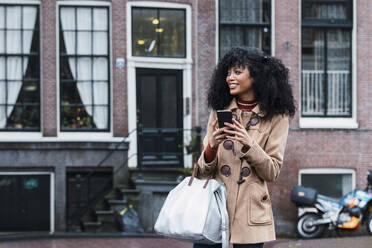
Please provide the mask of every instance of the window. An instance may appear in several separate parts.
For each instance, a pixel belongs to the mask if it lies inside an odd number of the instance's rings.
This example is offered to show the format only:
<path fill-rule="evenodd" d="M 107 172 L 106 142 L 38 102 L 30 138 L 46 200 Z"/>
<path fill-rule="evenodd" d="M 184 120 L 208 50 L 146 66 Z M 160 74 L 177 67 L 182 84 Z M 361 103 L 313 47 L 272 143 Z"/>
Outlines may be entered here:
<path fill-rule="evenodd" d="M 177 57 L 186 58 L 186 13 L 185 9 L 175 9 L 140 7 L 132 7 L 132 46 L 133 56 L 167 57 Z"/>
<path fill-rule="evenodd" d="M 271 0 L 219 0 L 219 56 L 222 57 L 232 46 L 255 47 L 264 51 L 265 53 L 270 54 L 271 38 L 270 32 L 271 26 Z"/>
<path fill-rule="evenodd" d="M 328 169 L 321 168 L 323 169 L 304 169 L 300 170 L 299 183 L 302 186 L 315 188 L 318 192 L 320 194 L 331 197 L 339 198 L 351 191 L 355 188 L 355 172 L 350 169 L 340 169 L 336 168 Z"/>
<path fill-rule="evenodd" d="M 40 43 L 39 34 L 39 13 L 38 6 L 34 5 L 12 5 L 0 4 L 0 131 L 40 131 L 40 58 L 39 47 Z"/>
<path fill-rule="evenodd" d="M 60 8 L 60 107 L 60 127 L 61 131 L 109 131 L 109 115 L 110 111 L 109 102 L 110 95 L 109 66 L 109 16 L 107 7 L 85 7 L 64 6 Z"/>
<path fill-rule="evenodd" d="M 301 88 L 302 102 L 301 100 L 302 117 L 352 117 L 352 78 L 351 74 L 352 32 L 353 23 L 352 12 L 352 0 L 347 0 L 333 1 L 327 0 L 321 1 L 307 0 L 303 0 L 302 5 L 302 83 Z"/>

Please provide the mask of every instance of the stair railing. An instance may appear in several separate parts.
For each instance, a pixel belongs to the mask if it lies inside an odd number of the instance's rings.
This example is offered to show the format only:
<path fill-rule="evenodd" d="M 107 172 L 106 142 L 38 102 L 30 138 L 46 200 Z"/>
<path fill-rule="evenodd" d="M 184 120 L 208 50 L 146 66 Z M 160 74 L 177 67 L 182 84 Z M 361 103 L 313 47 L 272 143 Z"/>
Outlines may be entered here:
<path fill-rule="evenodd" d="M 123 163 L 119 167 L 114 170 L 112 177 L 105 183 L 99 192 L 95 196 L 88 200 L 87 204 L 82 205 L 80 201 L 81 197 L 81 191 L 82 185 L 87 184 L 93 176 L 95 172 L 93 169 L 87 175 L 78 180 L 81 181 L 77 185 L 79 192 L 80 190 L 77 204 L 78 206 L 77 210 L 70 215 L 69 224 L 75 224 L 78 229 L 75 231 L 81 231 L 80 227 L 81 225 L 81 218 L 88 210 L 92 208 L 108 193 L 112 190 L 112 185 L 114 176 L 123 168 L 128 164 L 128 162 L 132 157 L 137 156 L 138 153 L 133 153 L 125 159 Z M 179 131 L 183 133 L 185 131 L 196 131 L 195 142 L 195 146 L 192 147 L 191 151 L 196 152 L 197 156 L 200 155 L 201 145 L 201 134 L 202 128 L 198 126 L 194 128 L 190 129 L 179 128 Z M 127 138 L 124 138 L 123 141 L 119 142 L 97 165 L 95 168 L 100 168 L 103 164 L 114 152 L 118 150 L 123 143 L 127 142 Z M 141 174 L 142 168 L 141 163 L 139 163 L 139 174 Z M 128 133 L 128 136 L 137 130 L 137 128 L 132 130 Z M 138 130 L 140 133 L 142 130 L 142 126 Z"/>

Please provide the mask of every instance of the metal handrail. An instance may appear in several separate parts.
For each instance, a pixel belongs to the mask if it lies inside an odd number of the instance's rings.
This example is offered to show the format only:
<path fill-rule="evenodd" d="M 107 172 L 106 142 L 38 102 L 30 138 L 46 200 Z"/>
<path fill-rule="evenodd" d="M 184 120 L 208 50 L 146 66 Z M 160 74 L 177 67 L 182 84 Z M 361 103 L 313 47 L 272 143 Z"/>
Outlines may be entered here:
<path fill-rule="evenodd" d="M 88 210 L 95 206 L 97 203 L 107 192 L 104 190 L 100 192 L 94 197 L 84 206 L 78 209 L 71 214 L 72 221 L 75 219 L 80 225 L 81 216 Z M 175 128 L 179 131 L 196 131 L 197 134 L 196 139 L 196 147 L 194 147 L 193 151 L 200 152 L 200 143 L 201 139 L 200 135 L 201 131 L 201 127 L 196 127 L 191 129 L 179 128 Z M 114 152 L 118 150 L 119 146 L 123 144 L 127 139 L 125 138 L 120 142 L 98 163 L 96 167 L 101 167 L 102 165 Z M 133 153 L 125 159 L 125 161 L 117 168 L 113 172 L 113 178 L 123 167 L 127 165 L 129 160 L 133 157 L 138 155 L 138 153 Z M 84 184 L 88 183 L 90 178 L 93 176 L 95 170 L 91 170 L 88 174 L 81 179 L 81 183 Z M 137 130 L 141 131 L 143 128 L 135 128 L 128 133 L 128 136 Z M 106 189 L 107 186 L 112 183 L 112 180 L 108 180 L 108 182 L 101 188 Z M 139 167 L 140 173 L 141 173 L 142 168 L 141 164 Z M 77 205 L 80 206 L 80 204 Z M 79 199 L 80 201 L 80 196 Z"/>
<path fill-rule="evenodd" d="M 108 193 L 107 190 L 105 190 L 112 182 L 111 177 L 102 187 L 103 190 L 90 200 L 88 202 L 85 206 L 82 207 L 77 209 L 76 211 L 71 214 L 71 219 L 77 221 L 75 222 L 80 224 L 81 216 L 87 211 L 96 205 L 99 200 L 105 195 Z M 138 154 L 135 153 L 130 156 L 114 171 L 113 176 L 117 174 L 127 163 L 130 158 Z M 88 180 L 84 180 L 86 181 L 82 181 L 82 183 L 86 183 L 90 181 Z M 80 206 L 80 204 L 77 205 Z"/>
<path fill-rule="evenodd" d="M 101 192 L 84 206 L 81 208 L 79 208 L 69 216 L 71 216 L 72 222 L 75 218 L 75 220 L 80 222 L 80 218 L 85 212 L 86 211 L 96 204 L 101 197 L 101 195 L 107 193 L 104 191 L 102 192 Z M 126 138 L 125 137 L 122 141 L 118 142 L 118 144 L 99 162 L 95 168 L 100 167 L 101 167 L 104 162 L 115 152 L 118 150 L 119 146 L 126 142 Z M 87 175 L 80 179 L 81 184 L 80 185 L 80 189 L 82 183 L 84 185 L 88 183 L 95 172 L 94 170 L 90 170 L 90 171 Z M 114 170 L 113 176 L 126 165 L 129 159 L 136 154 L 132 154 L 131 156 L 127 157 L 127 158 L 121 166 L 115 172 Z M 109 183 L 113 183 L 111 179 L 101 188 L 105 189 L 108 185 Z M 136 131 L 138 129 L 132 129 L 128 134 L 128 136 L 132 133 Z M 79 202 L 78 206 L 80 206 L 80 196 L 79 198 Z"/>

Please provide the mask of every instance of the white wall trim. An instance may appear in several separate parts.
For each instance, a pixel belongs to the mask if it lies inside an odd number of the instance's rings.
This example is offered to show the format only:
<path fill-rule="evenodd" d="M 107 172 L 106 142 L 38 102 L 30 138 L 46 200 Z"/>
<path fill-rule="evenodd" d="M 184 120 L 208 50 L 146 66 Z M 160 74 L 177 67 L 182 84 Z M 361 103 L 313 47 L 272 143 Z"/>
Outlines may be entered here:
<path fill-rule="evenodd" d="M 57 136 L 58 138 L 70 140 L 71 139 L 82 139 L 86 140 L 97 139 L 114 139 L 113 136 L 113 78 L 112 53 L 113 55 L 112 38 L 112 11 L 111 2 L 99 1 L 57 1 L 56 8 L 56 80 L 57 84 L 56 89 L 56 100 Z M 110 123 L 109 132 L 68 132 L 60 131 L 60 108 L 59 110 L 60 99 L 59 88 L 60 90 L 59 57 L 59 8 L 64 5 L 83 6 L 90 6 L 99 7 L 104 6 L 108 7 L 108 11 L 109 38 L 109 43 L 108 43 L 110 47 L 108 57 L 109 55 L 109 70 L 110 76 L 109 80 L 110 94 Z M 95 136 L 97 138 L 90 138 Z"/>
<path fill-rule="evenodd" d="M 275 37 L 276 37 L 275 32 L 276 24 L 275 26 L 276 17 L 275 4 L 275 0 L 271 0 L 271 56 L 275 56 L 276 49 L 275 51 L 276 46 Z"/>
<path fill-rule="evenodd" d="M 0 0 L 0 4 L 11 4 L 15 5 L 30 4 L 39 4 L 40 6 L 41 0 L 16 0 L 18 1 L 10 0 Z"/>
<path fill-rule="evenodd" d="M 215 23 L 216 27 L 215 38 L 215 55 L 216 65 L 218 64 L 219 56 L 219 32 L 220 34 L 219 25 L 219 0 L 215 0 L 215 6 L 216 12 L 215 14 L 216 18 Z"/>
<path fill-rule="evenodd" d="M 20 171 L 8 172 L 0 171 L 0 175 L 49 175 L 50 177 L 50 233 L 54 233 L 55 229 L 55 176 L 54 172 L 36 171 Z"/>
<path fill-rule="evenodd" d="M 175 69 L 179 69 L 183 70 L 183 101 L 185 104 L 185 99 L 189 98 L 190 104 L 189 108 L 191 112 L 187 115 L 185 115 L 185 105 L 184 103 L 183 128 L 188 129 L 192 128 L 192 62 L 191 54 L 192 50 L 191 32 L 192 28 L 191 10 L 191 6 L 187 4 L 172 3 L 166 2 L 142 1 L 132 1 L 127 2 L 126 17 L 127 24 L 126 28 L 127 60 L 127 65 L 128 113 L 128 126 L 129 134 L 128 139 L 130 143 L 128 153 L 128 157 L 132 156 L 128 163 L 129 167 L 137 167 L 137 138 L 137 132 L 132 130 L 137 129 L 137 119 L 136 110 L 137 106 L 136 91 L 136 67 L 152 68 Z M 133 7 L 173 8 L 184 9 L 186 10 L 186 58 L 169 58 L 132 56 L 132 14 L 131 16 L 132 8 Z M 186 154 L 186 149 L 184 149 L 184 164 L 186 168 L 192 166 L 192 156 Z M 190 139 L 189 133 L 184 131 L 184 143 L 188 143 Z"/>
<path fill-rule="evenodd" d="M 64 0 L 57 0 L 57 5 L 70 5 L 87 6 L 111 6 L 111 2 L 103 1 L 99 1 L 90 0 L 83 1 L 85 0 L 80 1 L 76 0 L 77 1 L 71 0 L 66 1 Z"/>
<path fill-rule="evenodd" d="M 351 174 L 352 176 L 352 189 L 355 189 L 356 185 L 355 169 L 335 168 L 306 168 L 304 169 L 300 169 L 298 175 L 298 184 L 301 185 L 301 175 L 304 174 Z"/>
<path fill-rule="evenodd" d="M 276 49 L 275 42 L 275 16 L 276 18 L 275 11 L 275 0 L 271 0 L 271 24 L 270 28 L 271 32 L 270 31 L 271 39 L 271 43 L 270 47 L 271 51 L 271 56 L 275 56 L 275 47 Z M 215 0 L 216 12 L 216 30 L 215 41 L 216 47 L 215 51 L 216 57 L 216 64 L 218 63 L 219 53 L 219 0 Z"/>
<path fill-rule="evenodd" d="M 301 63 L 302 59 L 302 49 L 301 34 L 302 22 L 301 1 L 299 1 L 299 16 L 300 20 L 299 31 L 300 40 L 299 47 L 299 68 L 300 72 L 299 91 L 299 128 L 314 128 L 345 129 L 357 129 L 359 126 L 357 119 L 357 54 L 357 5 L 356 0 L 353 0 L 353 17 L 352 40 L 352 71 L 351 69 L 352 77 L 352 117 L 348 118 L 340 118 L 304 117 L 301 116 L 302 111 L 301 108 L 301 101 L 302 97 L 301 93 L 302 79 L 302 67 Z"/>

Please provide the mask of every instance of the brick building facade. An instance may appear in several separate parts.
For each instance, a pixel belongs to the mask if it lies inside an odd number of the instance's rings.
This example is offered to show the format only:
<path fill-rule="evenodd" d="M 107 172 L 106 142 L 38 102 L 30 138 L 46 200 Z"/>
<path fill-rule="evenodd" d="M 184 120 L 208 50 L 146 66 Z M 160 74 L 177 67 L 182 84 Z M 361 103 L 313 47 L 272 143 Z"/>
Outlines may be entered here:
<path fill-rule="evenodd" d="M 315 15 L 324 7 L 312 6 L 312 1 L 286 0 L 237 1 L 228 8 L 224 5 L 226 1 L 210 0 L 137 1 L 109 0 L 86 1 L 28 0 L 6 1 L 0 0 L 0 19 L 7 20 L 7 12 L 16 11 L 13 7 L 28 6 L 37 8 L 36 21 L 33 44 L 39 42 L 39 49 L 32 46 L 31 50 L 40 57 L 40 75 L 32 79 L 37 82 L 39 94 L 33 96 L 39 105 L 39 120 L 32 119 L 33 130 L 29 130 L 23 121 L 21 128 L 16 122 L 13 108 L 0 114 L 5 123 L 0 132 L 0 175 L 4 181 L 7 175 L 50 174 L 50 230 L 65 231 L 68 225 L 67 220 L 68 182 L 76 177 L 76 173 L 94 169 L 111 173 L 119 169 L 123 161 L 129 158 L 129 164 L 119 173 L 114 174 L 114 184 L 128 184 L 129 168 L 135 168 L 139 162 L 145 167 L 158 164 L 166 167 L 191 167 L 191 156 L 184 151 L 175 150 L 165 156 L 149 153 L 148 148 L 154 147 L 155 140 L 171 140 L 163 148 L 180 141 L 188 142 L 190 138 L 190 129 L 196 126 L 206 127 L 209 110 L 206 105 L 206 88 L 221 51 L 232 44 L 250 46 L 255 45 L 281 59 L 290 70 L 290 79 L 297 104 L 297 112 L 290 124 L 290 129 L 283 167 L 277 182 L 270 184 L 277 233 L 289 233 L 295 230 L 296 209 L 288 198 L 293 185 L 300 183 L 316 187 L 328 193 L 324 184 L 330 177 L 338 192 L 329 192 L 336 197 L 341 193 L 354 187 L 364 187 L 366 183 L 366 172 L 371 169 L 372 115 L 371 109 L 372 75 L 369 71 L 369 62 L 372 58 L 369 43 L 372 36 L 371 16 L 372 4 L 369 0 L 340 1 L 341 11 L 332 13 L 332 2 L 322 1 L 328 11 L 320 17 Z M 329 96 L 323 100 L 312 91 L 304 91 L 306 82 L 314 86 L 325 82 L 329 85 L 339 82 L 347 86 L 337 90 L 323 86 Z M 232 20 L 232 12 L 243 6 L 259 11 L 262 15 L 253 20 L 249 19 Z M 239 37 L 238 32 L 251 32 L 249 28 L 256 29 L 263 41 L 254 44 L 247 38 L 235 42 L 223 40 L 228 35 Z M 100 61 L 107 64 L 107 73 L 102 74 L 100 65 L 89 72 L 73 65 L 86 62 L 84 58 Z M 96 40 L 102 45 L 97 48 L 87 39 L 82 42 L 78 35 L 70 39 L 66 36 L 69 31 L 79 33 L 88 32 L 93 37 L 105 34 Z M 10 22 L 4 21 L 0 27 L 4 42 L 14 28 L 26 34 L 28 30 L 24 27 L 11 27 Z M 322 109 L 324 102 L 334 97 L 330 92 L 340 96 L 348 106 L 326 104 L 329 108 Z M 167 131 L 156 131 L 157 136 L 152 136 L 146 125 L 156 119 L 157 128 L 168 128 Z M 316 73 L 324 75 L 325 81 L 306 81 L 306 73 Z M 31 104 L 18 99 L 11 102 L 0 102 L 5 107 Z M 143 39 L 149 30 L 145 20 L 152 20 L 152 25 L 157 25 L 156 32 Z M 166 103 L 176 103 L 177 109 L 166 109 L 162 103 L 153 99 L 168 99 Z M 77 83 L 91 82 L 91 98 Z M 0 52 L 0 58 L 17 56 L 3 48 Z M 148 85 L 152 79 L 162 91 L 152 92 Z M 348 67 L 338 69 L 338 53 Z M 0 78 L 7 85 L 13 80 L 9 73 Z M 99 167 L 98 164 L 111 150 L 114 154 Z M 66 86 L 71 80 L 78 85 L 73 92 Z M 78 20 L 83 14 L 90 18 L 92 24 Z M 310 180 L 320 174 L 319 184 L 313 185 Z M 173 128 L 184 129 L 183 135 L 172 133 Z M 85 108 L 84 115 L 74 111 L 80 107 Z M 304 4 L 315 11 L 305 13 Z M 6 88 L 6 98 L 11 99 L 10 89 Z M 153 113 L 161 113 L 164 118 L 159 120 Z M 99 95 L 100 89 L 106 89 L 105 96 Z M 236 15 L 249 16 L 248 12 L 243 11 Z M 102 88 L 94 86 L 95 81 L 102 83 Z M 95 16 L 107 17 L 107 23 Z M 174 118 L 174 123 L 161 121 Z M 336 79 L 346 74 L 344 81 Z M 332 51 L 334 47 L 339 48 L 342 52 Z M 107 47 L 106 51 L 100 50 L 103 44 Z M 166 33 L 169 26 L 174 33 Z M 171 82 L 179 82 L 178 86 L 172 86 Z M 237 33 L 227 33 L 234 28 Z M 323 33 L 328 39 L 319 38 Z M 81 97 L 72 99 L 71 94 Z M 84 52 L 91 45 L 92 50 Z M 72 44 L 77 44 L 74 51 Z"/>

